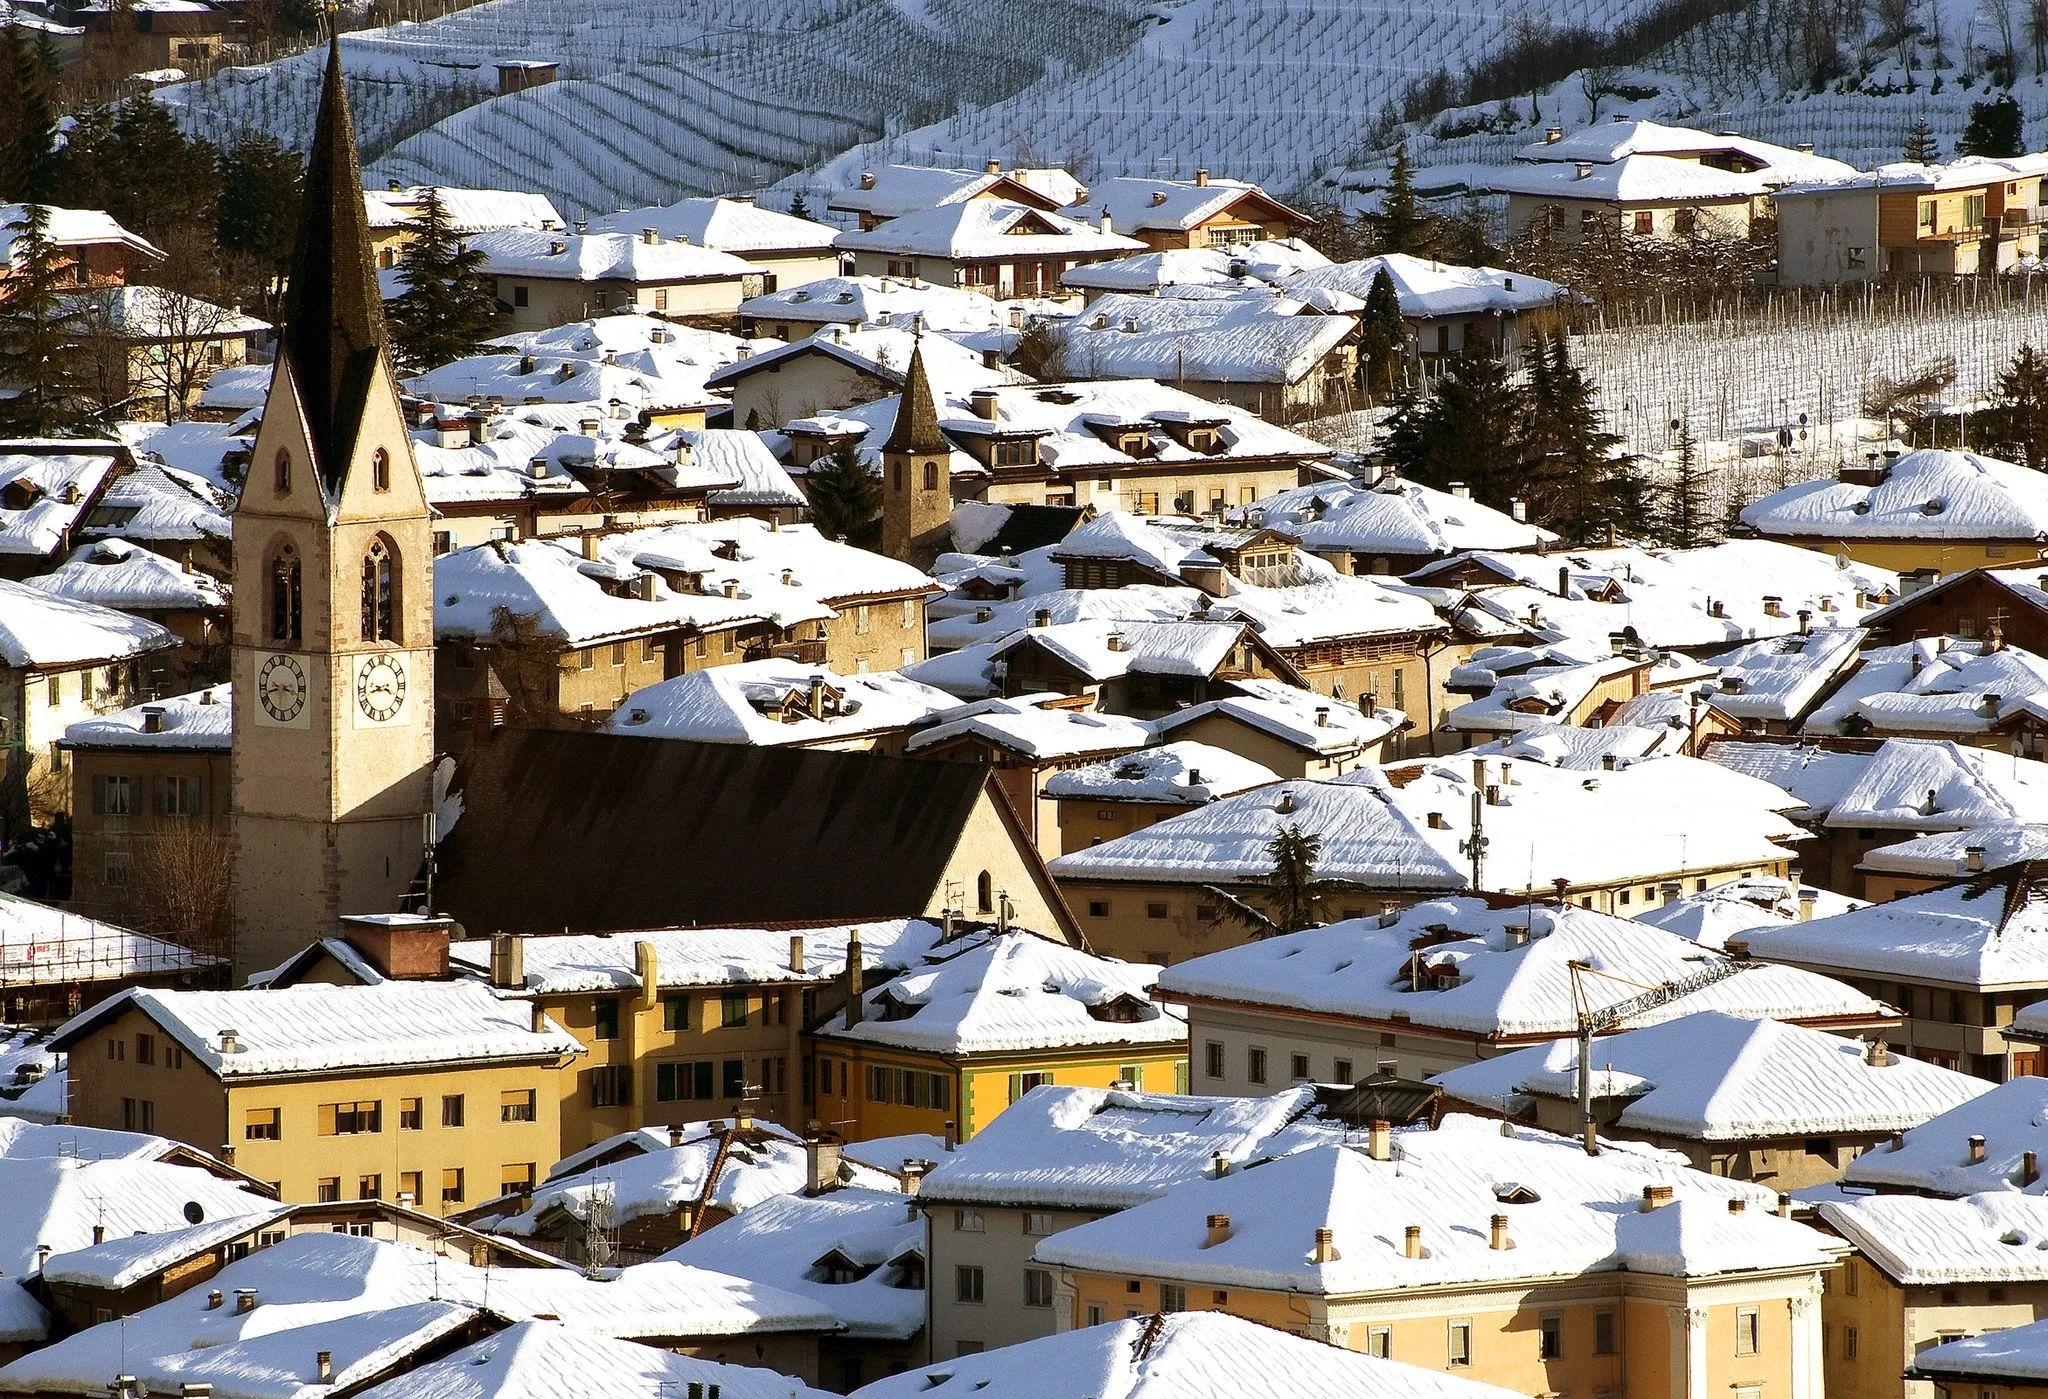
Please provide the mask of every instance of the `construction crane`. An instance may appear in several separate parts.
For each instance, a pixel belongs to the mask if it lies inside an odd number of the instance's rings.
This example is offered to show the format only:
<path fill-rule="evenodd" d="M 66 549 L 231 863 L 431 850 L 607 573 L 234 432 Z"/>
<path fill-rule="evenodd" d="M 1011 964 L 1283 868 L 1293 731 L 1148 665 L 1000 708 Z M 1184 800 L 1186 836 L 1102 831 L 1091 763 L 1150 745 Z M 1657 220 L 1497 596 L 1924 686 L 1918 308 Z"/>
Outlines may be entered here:
<path fill-rule="evenodd" d="M 1589 1155 L 1598 1155 L 1596 1126 L 1592 1104 L 1592 1056 L 1594 1035 L 1619 1027 L 1627 1019 L 1676 1001 L 1748 969 L 1751 964 L 1723 957 L 1707 963 L 1698 971 L 1651 988 L 1575 960 L 1566 963 L 1572 975 L 1572 990 L 1577 1029 L 1577 1086 L 1584 1151 Z M 1638 988 L 1636 994 L 1594 1010 L 1585 989 L 1585 977 L 1597 976 Z"/>

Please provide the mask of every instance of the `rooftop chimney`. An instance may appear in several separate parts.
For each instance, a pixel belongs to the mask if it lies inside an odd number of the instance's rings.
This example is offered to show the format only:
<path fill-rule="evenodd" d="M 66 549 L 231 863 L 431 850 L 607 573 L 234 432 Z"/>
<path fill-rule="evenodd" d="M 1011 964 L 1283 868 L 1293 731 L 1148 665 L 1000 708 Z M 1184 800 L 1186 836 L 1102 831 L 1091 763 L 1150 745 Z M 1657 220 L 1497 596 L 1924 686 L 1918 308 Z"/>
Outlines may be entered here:
<path fill-rule="evenodd" d="M 535 1034 L 543 1034 L 548 1032 L 549 1028 L 547 1013 L 539 1001 L 535 1001 L 532 1005 L 531 1030 Z"/>
<path fill-rule="evenodd" d="M 1319 1264 L 1338 1261 L 1340 1256 L 1333 1244 L 1333 1230 L 1325 1227 L 1315 1229 L 1312 1261 Z"/>
<path fill-rule="evenodd" d="M 971 391 L 969 398 L 970 411 L 979 419 L 990 421 L 996 420 L 998 396 L 993 389 L 984 388 Z"/>
<path fill-rule="evenodd" d="M 523 962 L 523 939 L 517 935 L 498 933 L 493 936 L 491 948 L 491 985 L 499 989 L 523 989 L 525 985 Z"/>
<path fill-rule="evenodd" d="M 1673 1187 L 1669 1185 L 1648 1185 L 1643 1188 L 1640 1211 L 1649 1212 L 1669 1204 L 1673 1196 Z"/>
<path fill-rule="evenodd" d="M 240 1314 L 245 1314 L 254 1310 L 258 1303 L 258 1293 L 256 1289 L 249 1288 L 236 1289 L 235 1296 L 235 1313 Z"/>
<path fill-rule="evenodd" d="M 1371 1159 L 1384 1162 L 1391 1159 L 1391 1134 L 1390 1123 L 1384 1119 L 1375 1119 L 1370 1122 L 1368 1136 L 1368 1153 Z"/>
<path fill-rule="evenodd" d="M 931 1163 L 905 1158 L 902 1170 L 902 1192 L 913 1199 L 920 1194 L 922 1181 Z M 914 1211 L 917 1207 L 913 1204 L 910 1208 Z"/>
<path fill-rule="evenodd" d="M 838 1141 L 820 1137 L 805 1141 L 806 1184 L 805 1195 L 814 1197 L 838 1189 L 840 1185 L 841 1147 Z"/>
<path fill-rule="evenodd" d="M 1577 180 L 1589 179 L 1592 172 L 1592 164 L 1588 162 L 1576 162 L 1574 177 Z"/>
<path fill-rule="evenodd" d="M 1507 1215 L 1498 1213 L 1491 1216 L 1490 1227 L 1490 1248 L 1495 1251 L 1505 1251 L 1513 1246 L 1509 1236 L 1509 1219 Z"/>
<path fill-rule="evenodd" d="M 1197 187 L 1207 187 L 1210 181 L 1210 175 L 1207 168 L 1199 168 L 1195 171 L 1194 182 Z"/>
<path fill-rule="evenodd" d="M 847 944 L 845 959 L 845 975 L 847 1000 L 846 1019 L 849 1027 L 860 1022 L 863 1010 L 864 980 L 864 957 L 862 945 L 857 932 L 850 934 Z"/>
<path fill-rule="evenodd" d="M 789 941 L 789 971 L 802 974 L 806 968 L 805 955 L 805 940 L 802 934 L 792 934 Z"/>
<path fill-rule="evenodd" d="M 1777 1213 L 1781 1218 L 1790 1219 L 1792 1214 L 1792 1196 L 1788 1193 L 1780 1192 L 1777 1197 Z"/>
<path fill-rule="evenodd" d="M 1967 1164 L 1982 1164 L 1986 1158 L 1986 1138 L 1981 1135 L 1971 1135 L 1967 1140 L 1968 1151 Z"/>
<path fill-rule="evenodd" d="M 2039 1178 L 2037 1153 L 2031 1149 L 2023 1152 L 2019 1184 L 2026 1186 L 2035 1183 Z"/>
<path fill-rule="evenodd" d="M 1550 127 L 1546 131 L 1544 140 L 1545 144 L 1554 144 L 1562 140 L 1563 134 L 1561 127 Z"/>
<path fill-rule="evenodd" d="M 1229 1214 L 1209 1214 L 1207 1218 L 1207 1233 L 1204 1247 L 1213 1247 L 1228 1240 L 1232 1234 L 1231 1222 Z"/>
<path fill-rule="evenodd" d="M 210 1310 L 221 1308 L 224 1300 L 223 1292 L 217 1288 L 208 1292 L 206 1307 Z"/>
<path fill-rule="evenodd" d="M 1880 1037 L 1867 1043 L 1864 1060 L 1870 1066 L 1881 1067 L 1890 1065 L 1893 1061 L 1886 1040 Z"/>
<path fill-rule="evenodd" d="M 1410 1259 L 1419 1259 L 1428 1256 L 1421 1243 L 1422 1230 L 1419 1225 L 1407 1225 L 1404 1231 L 1404 1256 Z"/>
<path fill-rule="evenodd" d="M 1981 872 L 1984 868 L 1984 847 L 1974 845 L 1965 847 L 1965 866 L 1967 872 Z"/>
<path fill-rule="evenodd" d="M 332 1381 L 334 1377 L 333 1356 L 331 1351 L 325 1350 L 316 1351 L 316 1380 L 322 1383 L 327 1383 Z"/>
<path fill-rule="evenodd" d="M 1799 917 L 1801 922 L 1811 921 L 1817 904 L 1818 890 L 1802 886 L 1798 891 Z"/>

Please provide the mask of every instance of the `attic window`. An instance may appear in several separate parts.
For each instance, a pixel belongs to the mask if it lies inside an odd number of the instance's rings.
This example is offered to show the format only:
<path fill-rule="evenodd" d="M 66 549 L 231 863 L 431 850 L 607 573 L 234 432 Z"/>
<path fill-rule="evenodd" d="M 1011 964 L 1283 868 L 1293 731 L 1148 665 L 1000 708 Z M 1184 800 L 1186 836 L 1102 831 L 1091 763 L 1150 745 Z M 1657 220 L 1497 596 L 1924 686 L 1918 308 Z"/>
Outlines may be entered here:
<path fill-rule="evenodd" d="M 1536 1191 L 1524 1185 L 1513 1182 L 1503 1182 L 1494 1187 L 1495 1198 L 1498 1202 L 1506 1204 L 1528 1204 L 1538 1202 L 1541 1197 Z"/>
<path fill-rule="evenodd" d="M 1070 391 L 1062 390 L 1044 390 L 1035 395 L 1039 401 L 1060 405 L 1071 405 L 1080 401 L 1080 396 Z"/>
<path fill-rule="evenodd" d="M 0 488 L 0 507 L 12 511 L 21 511 L 30 508 L 43 493 L 35 483 L 24 478 L 18 478 Z"/>

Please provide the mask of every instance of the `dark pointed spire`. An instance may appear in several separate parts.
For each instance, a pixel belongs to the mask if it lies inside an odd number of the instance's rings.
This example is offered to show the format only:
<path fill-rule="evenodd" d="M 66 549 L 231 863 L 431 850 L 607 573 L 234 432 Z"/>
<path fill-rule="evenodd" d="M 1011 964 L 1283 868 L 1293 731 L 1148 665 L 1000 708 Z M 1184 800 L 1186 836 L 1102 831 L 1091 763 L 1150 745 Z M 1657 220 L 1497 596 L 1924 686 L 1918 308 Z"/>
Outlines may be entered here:
<path fill-rule="evenodd" d="M 319 475 L 332 495 L 337 492 L 352 453 L 372 375 L 383 350 L 385 331 L 356 147 L 343 79 L 338 34 L 331 34 L 324 88 L 306 169 L 301 219 L 292 260 L 280 352 L 291 367 L 303 403 Z"/>
<path fill-rule="evenodd" d="M 944 455 L 951 449 L 940 428 L 935 396 L 922 357 L 921 335 L 915 342 L 891 433 L 883 448 L 883 452 L 910 455 Z"/>

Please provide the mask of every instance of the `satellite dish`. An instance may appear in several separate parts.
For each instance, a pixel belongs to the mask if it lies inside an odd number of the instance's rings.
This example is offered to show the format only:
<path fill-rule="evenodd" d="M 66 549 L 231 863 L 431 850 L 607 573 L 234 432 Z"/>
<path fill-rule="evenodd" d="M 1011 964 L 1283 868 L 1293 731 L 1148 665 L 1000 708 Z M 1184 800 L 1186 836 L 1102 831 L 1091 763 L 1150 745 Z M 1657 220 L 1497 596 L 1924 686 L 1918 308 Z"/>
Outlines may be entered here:
<path fill-rule="evenodd" d="M 203 1222 L 205 1218 L 204 1208 L 196 1201 L 187 1201 L 182 1212 L 184 1217 L 189 1224 L 197 1225 Z"/>

